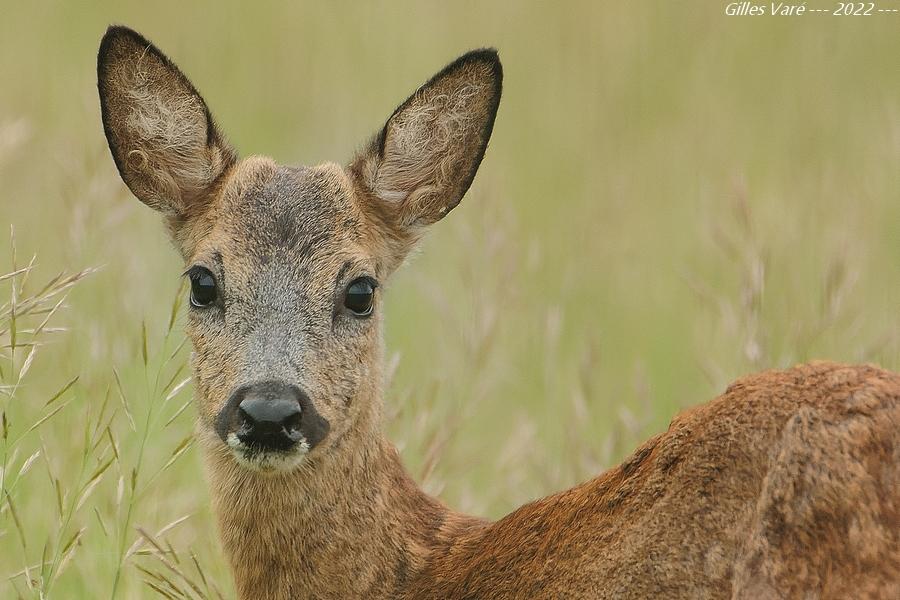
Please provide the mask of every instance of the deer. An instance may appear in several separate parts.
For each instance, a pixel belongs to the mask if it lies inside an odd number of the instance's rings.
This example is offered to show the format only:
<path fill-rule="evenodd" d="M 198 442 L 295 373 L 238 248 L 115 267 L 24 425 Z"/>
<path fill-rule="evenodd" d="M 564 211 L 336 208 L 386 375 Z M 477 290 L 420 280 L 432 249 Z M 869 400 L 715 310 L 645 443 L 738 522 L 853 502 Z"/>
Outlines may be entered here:
<path fill-rule="evenodd" d="M 240 599 L 278 599 L 735 598 L 900 598 L 900 375 L 875 366 L 817 362 L 742 377 L 710 402 L 682 412 L 620 464 L 575 487 L 529 503 L 496 521 L 456 512 L 418 487 L 384 433 L 383 287 L 427 230 L 460 203 L 484 157 L 500 102 L 503 73 L 497 51 L 486 48 L 465 53 L 438 72 L 397 107 L 380 130 L 347 165 L 283 166 L 264 156 L 238 157 L 213 119 L 206 102 L 179 68 L 146 38 L 125 26 L 111 26 L 100 41 L 98 83 L 103 129 L 118 172 L 134 196 L 162 215 L 191 285 L 185 331 L 191 343 L 197 442 L 201 450 L 220 539 Z"/>

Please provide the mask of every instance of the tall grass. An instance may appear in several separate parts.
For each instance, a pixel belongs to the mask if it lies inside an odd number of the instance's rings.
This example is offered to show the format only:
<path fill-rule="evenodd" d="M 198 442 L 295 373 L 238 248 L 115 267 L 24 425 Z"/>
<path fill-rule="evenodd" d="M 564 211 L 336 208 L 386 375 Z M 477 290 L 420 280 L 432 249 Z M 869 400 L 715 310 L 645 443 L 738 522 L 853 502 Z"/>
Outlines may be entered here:
<path fill-rule="evenodd" d="M 35 258 L 20 266 L 16 250 L 14 232 L 10 232 L 12 265 L 9 271 L 0 276 L 0 284 L 6 288 L 8 301 L 0 307 L 0 416 L 2 448 L 0 455 L 0 490 L 3 494 L 0 512 L 14 526 L 15 536 L 9 535 L 8 545 L 18 545 L 22 559 L 20 571 L 10 576 L 14 590 L 20 577 L 26 587 L 46 597 L 72 558 L 84 530 L 73 526 L 73 516 L 83 507 L 110 464 L 106 459 L 106 450 L 97 451 L 97 443 L 102 430 L 104 411 L 94 419 L 88 416 L 77 468 L 67 477 L 61 478 L 55 473 L 52 457 L 42 436 L 43 429 L 54 425 L 72 401 L 70 391 L 78 382 L 76 375 L 47 398 L 23 397 L 27 391 L 30 373 L 41 359 L 42 350 L 52 337 L 64 333 L 64 328 L 54 326 L 54 318 L 66 302 L 68 290 L 90 272 L 84 271 L 69 275 L 62 273 L 37 286 L 31 280 Z M 25 489 L 41 470 L 39 463 L 45 470 L 56 509 L 55 527 L 42 538 L 37 536 L 17 505 Z M 44 507 L 52 510 L 53 502 L 47 502 Z M 50 520 L 51 514 L 44 513 L 45 519 Z"/>
<path fill-rule="evenodd" d="M 115 172 L 100 128 L 93 68 L 96 45 L 108 22 L 127 22 L 158 42 L 194 80 L 242 155 L 266 151 L 284 163 L 346 160 L 407 93 L 465 48 L 499 46 L 506 73 L 504 97 L 488 153 L 472 189 L 386 289 L 389 433 L 418 481 L 456 508 L 496 517 L 531 499 L 585 479 L 615 463 L 685 407 L 708 399 L 742 373 L 817 358 L 873 362 L 900 369 L 900 90 L 893 59 L 900 51 L 895 17 L 743 20 L 723 17 L 721 5 L 691 7 L 669 2 L 537 4 L 508 3 L 289 3 L 255 6 L 229 1 L 210 7 L 165 1 L 151 5 L 15 4 L 5 8 L 0 30 L 0 226 L 16 226 L 0 254 L 0 598 L 230 598 L 234 594 L 216 539 L 201 465 L 191 438 L 195 418 L 182 328 L 181 268 L 155 216 L 130 196 Z"/>
<path fill-rule="evenodd" d="M 150 534 L 138 521 L 142 506 L 157 489 L 157 483 L 191 449 L 193 439 L 189 432 L 173 447 L 156 447 L 152 453 L 147 451 L 163 437 L 162 432 L 178 420 L 189 406 L 183 336 L 173 333 L 184 290 L 179 288 L 157 350 L 153 352 L 145 325 L 141 324 L 139 372 L 129 385 L 123 384 L 123 376 L 113 366 L 102 402 L 86 403 L 86 411 L 72 411 L 80 390 L 78 374 L 71 378 L 46 400 L 29 394 L 29 375 L 40 367 L 41 350 L 53 343 L 52 336 L 62 335 L 67 329 L 52 325 L 66 305 L 69 290 L 94 272 L 90 269 L 71 274 L 61 273 L 39 286 L 30 281 L 36 258 L 19 267 L 13 236 L 11 269 L 0 278 L 10 300 L 0 308 L 0 412 L 2 419 L 0 486 L 3 496 L 0 512 L 13 526 L 19 569 L 7 575 L 7 583 L 18 597 L 49 598 L 68 565 L 81 558 L 84 534 L 94 528 L 112 551 L 108 597 L 117 598 L 125 571 L 141 574 L 148 587 L 173 597 L 222 597 L 216 582 L 205 579 L 200 560 L 188 548 L 184 551 L 203 586 L 196 584 L 185 569 L 174 568 L 182 559 L 164 537 L 192 516 L 182 515 Z M 75 447 L 55 448 L 47 436 L 74 431 L 81 443 Z M 105 487 L 106 500 L 92 500 L 95 491 L 110 477 L 116 483 Z M 22 503 L 44 496 L 38 510 L 22 511 Z M 184 588 L 161 572 L 155 563 L 174 571 Z M 103 582 L 90 582 L 96 597 Z M 148 565 L 138 559 L 148 557 L 155 559 Z"/>

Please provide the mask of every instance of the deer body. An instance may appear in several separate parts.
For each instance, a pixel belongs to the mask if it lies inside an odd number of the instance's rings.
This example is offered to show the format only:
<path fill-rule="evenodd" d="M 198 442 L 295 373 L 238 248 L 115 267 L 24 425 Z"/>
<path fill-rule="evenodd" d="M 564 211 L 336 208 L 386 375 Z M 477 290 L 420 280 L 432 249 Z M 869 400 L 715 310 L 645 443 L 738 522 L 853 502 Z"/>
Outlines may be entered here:
<path fill-rule="evenodd" d="M 224 543 L 231 556 L 242 598 L 407 598 L 411 599 L 516 598 L 801 598 L 811 590 L 823 598 L 893 598 L 900 592 L 897 443 L 900 412 L 900 377 L 875 368 L 819 363 L 747 377 L 733 384 L 722 397 L 677 417 L 666 432 L 649 440 L 621 465 L 584 484 L 526 505 L 494 524 L 454 513 L 421 491 L 403 469 L 392 447 L 382 440 L 371 455 L 359 456 L 348 477 L 308 482 L 299 474 L 252 483 L 248 474 L 223 464 L 209 470 Z"/>
<path fill-rule="evenodd" d="M 182 73 L 153 45 L 132 30 L 113 26 L 103 38 L 98 59 L 98 80 L 105 133 L 121 177 L 139 199 L 163 214 L 192 282 L 187 331 L 194 347 L 198 439 L 202 446 L 221 537 L 241 599 L 346 598 L 666 598 L 899 597 L 900 376 L 876 368 L 819 363 L 744 378 L 714 401 L 675 418 L 668 431 L 648 441 L 623 464 L 582 485 L 529 504 L 494 523 L 454 512 L 416 486 L 382 432 L 382 330 L 379 289 L 428 227 L 460 203 L 484 155 L 500 99 L 502 72 L 495 51 L 466 53 L 420 88 L 393 113 L 381 131 L 349 166 L 284 167 L 260 156 L 240 160 L 213 122 L 205 102 Z"/>

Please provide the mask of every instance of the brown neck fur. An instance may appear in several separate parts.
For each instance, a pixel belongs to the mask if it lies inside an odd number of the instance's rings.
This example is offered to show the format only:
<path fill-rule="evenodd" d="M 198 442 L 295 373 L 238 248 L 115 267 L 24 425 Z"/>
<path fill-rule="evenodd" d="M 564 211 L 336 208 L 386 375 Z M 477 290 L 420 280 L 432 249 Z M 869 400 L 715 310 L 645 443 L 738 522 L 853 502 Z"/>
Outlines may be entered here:
<path fill-rule="evenodd" d="M 391 598 L 424 568 L 428 555 L 465 531 L 482 526 L 482 520 L 457 514 L 421 490 L 404 469 L 396 450 L 381 434 L 378 419 L 371 419 L 354 429 L 332 451 L 294 472 L 263 476 L 238 466 L 212 439 L 206 453 L 214 506 L 223 542 L 241 598 Z"/>

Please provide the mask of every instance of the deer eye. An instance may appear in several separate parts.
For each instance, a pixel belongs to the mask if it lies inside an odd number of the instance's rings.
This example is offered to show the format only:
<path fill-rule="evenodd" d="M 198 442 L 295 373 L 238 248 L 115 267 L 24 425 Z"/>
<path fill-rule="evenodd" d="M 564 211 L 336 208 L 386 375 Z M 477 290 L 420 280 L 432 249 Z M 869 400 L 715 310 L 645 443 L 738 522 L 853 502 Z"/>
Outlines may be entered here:
<path fill-rule="evenodd" d="M 214 303 L 217 297 L 217 288 L 214 276 L 208 269 L 199 266 L 195 266 L 187 273 L 191 283 L 190 303 L 195 307 L 200 308 L 207 307 Z"/>
<path fill-rule="evenodd" d="M 364 317 L 368 316 L 372 313 L 374 302 L 374 293 L 377 285 L 371 278 L 365 277 L 354 279 L 347 288 L 344 298 L 344 306 L 357 316 Z"/>

